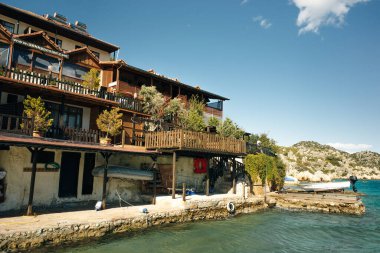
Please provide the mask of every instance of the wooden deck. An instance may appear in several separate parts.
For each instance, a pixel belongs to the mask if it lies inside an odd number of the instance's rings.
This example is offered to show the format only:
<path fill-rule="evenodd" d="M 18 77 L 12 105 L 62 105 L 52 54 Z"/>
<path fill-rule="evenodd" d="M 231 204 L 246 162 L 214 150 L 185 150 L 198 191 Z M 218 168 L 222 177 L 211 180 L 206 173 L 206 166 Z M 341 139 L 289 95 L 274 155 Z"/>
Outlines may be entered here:
<path fill-rule="evenodd" d="M 145 136 L 145 147 L 148 149 L 175 149 L 192 151 L 229 154 L 238 155 L 242 155 L 246 153 L 246 142 L 243 140 L 239 140 L 234 138 L 226 137 L 222 137 L 215 134 L 209 133 L 199 132 L 195 132 L 184 130 L 174 130 L 172 131 L 168 131 L 148 133 Z"/>

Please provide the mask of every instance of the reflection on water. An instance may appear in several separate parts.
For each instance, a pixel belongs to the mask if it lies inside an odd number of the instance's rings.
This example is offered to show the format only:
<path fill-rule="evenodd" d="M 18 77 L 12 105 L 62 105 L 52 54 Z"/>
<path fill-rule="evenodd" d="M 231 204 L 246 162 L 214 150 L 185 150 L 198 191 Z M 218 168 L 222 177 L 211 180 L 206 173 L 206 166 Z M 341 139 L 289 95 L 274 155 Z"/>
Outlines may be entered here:
<path fill-rule="evenodd" d="M 135 252 L 161 252 L 165 253 L 174 252 L 224 252 L 322 252 L 380 252 L 380 181 L 358 182 L 358 189 L 368 195 L 362 198 L 365 203 L 367 213 L 363 216 L 353 216 L 329 214 L 284 211 L 277 209 L 238 217 L 222 221 L 213 221 L 172 225 L 149 230 L 130 236 L 124 235 L 108 238 L 71 248 L 54 249 L 55 252 L 64 253 L 72 252 L 81 253 L 110 252 L 114 253 Z"/>

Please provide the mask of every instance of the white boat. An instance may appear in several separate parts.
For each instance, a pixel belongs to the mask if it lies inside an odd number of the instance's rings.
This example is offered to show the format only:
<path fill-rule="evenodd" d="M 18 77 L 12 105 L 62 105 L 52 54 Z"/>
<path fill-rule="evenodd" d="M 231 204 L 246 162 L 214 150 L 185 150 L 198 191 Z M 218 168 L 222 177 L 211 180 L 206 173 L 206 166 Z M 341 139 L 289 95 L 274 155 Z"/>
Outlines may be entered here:
<path fill-rule="evenodd" d="M 285 176 L 284 180 L 284 184 L 291 184 L 289 185 L 299 184 L 299 182 L 297 178 L 290 176 Z"/>
<path fill-rule="evenodd" d="M 4 171 L 0 171 L 0 180 L 4 179 L 6 175 L 6 172 Z"/>
<path fill-rule="evenodd" d="M 335 182 L 317 183 L 312 183 L 304 185 L 300 185 L 300 187 L 306 191 L 325 191 L 340 190 L 351 187 L 350 186 L 350 181 L 344 181 L 340 182 Z"/>
<path fill-rule="evenodd" d="M 107 177 L 114 178 L 120 178 L 138 180 L 144 180 L 148 181 L 153 180 L 153 172 L 151 171 L 136 169 L 134 169 L 127 167 L 115 165 L 109 165 L 107 171 Z M 98 166 L 93 169 L 92 174 L 95 177 L 103 177 L 104 174 L 104 170 L 105 166 Z"/>

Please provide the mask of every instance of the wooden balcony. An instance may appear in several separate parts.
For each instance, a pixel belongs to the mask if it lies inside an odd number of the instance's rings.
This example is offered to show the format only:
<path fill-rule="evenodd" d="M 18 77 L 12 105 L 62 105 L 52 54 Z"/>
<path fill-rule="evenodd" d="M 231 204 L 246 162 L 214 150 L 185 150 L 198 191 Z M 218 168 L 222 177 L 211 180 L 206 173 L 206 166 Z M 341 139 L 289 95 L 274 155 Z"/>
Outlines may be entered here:
<path fill-rule="evenodd" d="M 143 113 L 142 105 L 140 101 L 136 99 L 129 97 L 101 90 L 96 90 L 87 88 L 78 83 L 65 80 L 59 80 L 58 78 L 44 75 L 40 73 L 30 72 L 23 70 L 19 70 L 12 68 L 10 69 L 0 68 L 0 79 L 2 77 L 22 82 L 29 83 L 33 85 L 42 86 L 54 89 L 54 90 L 59 91 L 72 93 L 80 95 L 88 96 L 91 98 L 95 98 L 102 99 L 117 103 L 120 108 L 132 111 Z"/>
<path fill-rule="evenodd" d="M 210 153 L 219 154 L 242 155 L 246 154 L 246 142 L 243 140 L 239 140 L 234 138 L 226 137 L 222 137 L 215 134 L 202 132 L 195 132 L 184 130 L 175 130 L 171 131 L 156 132 L 146 133 L 145 138 L 145 147 L 148 149 L 175 150 L 179 150 Z"/>
<path fill-rule="evenodd" d="M 97 130 L 77 129 L 69 128 L 65 127 L 65 128 L 50 127 L 44 134 L 43 137 L 51 139 L 63 140 L 73 142 L 85 143 L 92 144 L 99 144 L 99 137 L 101 136 L 101 132 Z M 0 114 L 0 132 L 28 136 L 32 136 L 33 132 L 33 120 L 30 118 L 14 115 Z M 21 128 L 21 124 L 23 124 L 25 128 Z"/>

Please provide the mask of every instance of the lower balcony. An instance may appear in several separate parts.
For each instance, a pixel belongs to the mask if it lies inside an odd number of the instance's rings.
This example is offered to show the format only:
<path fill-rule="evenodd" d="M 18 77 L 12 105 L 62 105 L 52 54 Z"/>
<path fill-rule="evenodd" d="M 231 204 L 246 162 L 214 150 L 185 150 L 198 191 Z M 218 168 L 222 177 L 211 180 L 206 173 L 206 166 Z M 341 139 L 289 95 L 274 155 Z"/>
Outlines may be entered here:
<path fill-rule="evenodd" d="M 99 137 L 101 136 L 101 132 L 97 130 L 88 129 L 75 129 L 66 127 L 62 128 L 56 127 L 50 127 L 43 135 L 42 137 L 54 139 L 85 143 L 90 144 L 99 144 Z M 33 136 L 33 119 L 21 116 L 2 114 L 0 114 L 0 131 L 5 133 L 22 135 Z M 25 126 L 22 129 L 21 125 Z"/>

